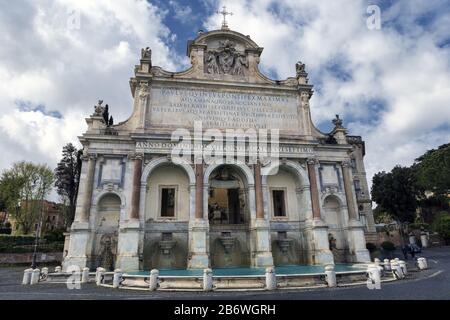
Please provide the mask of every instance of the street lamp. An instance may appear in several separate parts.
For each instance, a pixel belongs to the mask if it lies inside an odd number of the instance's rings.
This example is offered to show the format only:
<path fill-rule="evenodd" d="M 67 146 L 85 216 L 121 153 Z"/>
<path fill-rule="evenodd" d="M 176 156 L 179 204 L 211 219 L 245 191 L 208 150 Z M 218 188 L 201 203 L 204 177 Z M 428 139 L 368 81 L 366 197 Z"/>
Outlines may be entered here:
<path fill-rule="evenodd" d="M 36 269 L 37 265 L 37 261 L 36 263 L 37 257 L 37 249 L 41 231 L 42 227 L 43 214 L 44 208 L 44 203 L 43 203 L 45 192 L 45 186 L 43 189 L 41 200 L 41 204 L 39 221 L 38 225 L 36 229 L 35 241 L 34 245 L 34 249 L 32 259 L 31 269 Z"/>

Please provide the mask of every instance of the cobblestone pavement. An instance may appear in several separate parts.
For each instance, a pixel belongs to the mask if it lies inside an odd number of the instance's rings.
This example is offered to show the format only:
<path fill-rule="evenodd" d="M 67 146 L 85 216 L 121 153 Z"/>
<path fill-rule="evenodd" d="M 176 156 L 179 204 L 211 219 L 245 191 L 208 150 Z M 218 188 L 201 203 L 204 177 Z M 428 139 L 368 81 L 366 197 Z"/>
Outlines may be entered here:
<path fill-rule="evenodd" d="M 429 269 L 421 272 L 410 272 L 408 279 L 387 283 L 382 283 L 381 290 L 370 290 L 365 286 L 359 286 L 335 288 L 329 288 L 306 290 L 284 290 L 256 292 L 213 292 L 209 293 L 197 292 L 152 292 L 129 290 L 115 290 L 110 288 L 98 287 L 94 284 L 85 284 L 79 289 L 68 290 L 65 284 L 43 283 L 32 286 L 21 286 L 24 267 L 0 268 L 0 300 L 27 300 L 31 299 L 58 300 L 76 300 L 118 299 L 122 300 L 149 299 L 155 300 L 162 299 L 184 299 L 189 300 L 204 299 L 213 300 L 217 299 L 262 300 L 314 300 L 318 299 L 333 300 L 339 299 L 354 300 L 441 299 L 450 300 L 450 247 L 442 247 L 440 248 L 425 249 L 421 256 L 426 257 L 428 261 Z M 409 269 L 413 271 L 412 261 L 409 259 Z"/>

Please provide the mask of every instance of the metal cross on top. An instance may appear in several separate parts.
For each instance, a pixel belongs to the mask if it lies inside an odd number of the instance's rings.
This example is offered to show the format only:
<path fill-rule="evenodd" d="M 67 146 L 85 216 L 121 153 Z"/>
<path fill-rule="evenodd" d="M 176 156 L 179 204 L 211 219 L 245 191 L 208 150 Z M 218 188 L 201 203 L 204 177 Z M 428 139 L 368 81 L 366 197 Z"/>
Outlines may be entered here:
<path fill-rule="evenodd" d="M 226 15 L 233 15 L 233 13 L 231 12 L 227 12 L 226 10 L 226 6 L 223 6 L 222 11 L 217 11 L 217 14 L 219 14 L 223 15 L 222 29 L 228 29 L 228 27 L 226 19 Z"/>

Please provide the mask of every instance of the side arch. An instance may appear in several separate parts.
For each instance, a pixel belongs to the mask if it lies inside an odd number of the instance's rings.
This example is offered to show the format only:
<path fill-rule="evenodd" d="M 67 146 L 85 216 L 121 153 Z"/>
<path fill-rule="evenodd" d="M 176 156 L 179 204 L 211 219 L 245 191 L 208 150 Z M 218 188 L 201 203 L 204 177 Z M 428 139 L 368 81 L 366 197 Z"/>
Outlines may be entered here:
<path fill-rule="evenodd" d="M 152 160 L 145 166 L 141 176 L 141 184 L 146 184 L 149 176 L 152 172 L 152 171 L 161 166 L 166 164 L 169 165 L 173 165 L 178 166 L 184 169 L 184 170 L 188 176 L 190 185 L 191 184 L 195 184 L 195 173 L 193 169 L 190 165 L 186 164 L 177 164 L 165 157 L 160 157 L 162 158 L 157 158 Z"/>
<path fill-rule="evenodd" d="M 299 181 L 301 186 L 304 187 L 308 187 L 310 186 L 309 179 L 308 175 L 306 171 L 300 164 L 290 160 L 286 160 L 286 161 L 281 162 L 278 167 L 275 167 L 270 170 L 268 175 L 263 175 L 262 178 L 262 183 L 263 185 L 267 185 L 267 180 L 269 175 L 276 172 L 275 171 L 275 170 L 281 167 L 286 169 L 295 175 Z"/>

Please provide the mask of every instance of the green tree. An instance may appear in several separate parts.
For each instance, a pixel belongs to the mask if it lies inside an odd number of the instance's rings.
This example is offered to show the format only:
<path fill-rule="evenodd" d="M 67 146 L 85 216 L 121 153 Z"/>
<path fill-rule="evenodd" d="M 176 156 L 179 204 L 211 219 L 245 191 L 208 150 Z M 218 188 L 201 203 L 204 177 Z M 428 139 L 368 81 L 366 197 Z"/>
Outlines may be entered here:
<path fill-rule="evenodd" d="M 444 211 L 438 215 L 433 223 L 432 227 L 435 232 L 439 233 L 440 237 L 441 236 L 445 241 L 447 245 L 450 241 L 450 214 Z"/>
<path fill-rule="evenodd" d="M 75 214 L 76 205 L 78 190 L 81 167 L 81 156 L 82 150 L 77 150 L 73 144 L 67 143 L 63 148 L 61 161 L 57 165 L 55 172 L 55 185 L 57 192 L 61 197 L 64 204 L 67 204 L 68 208 L 66 212 L 66 223 L 68 227 L 73 221 Z"/>
<path fill-rule="evenodd" d="M 417 178 L 418 184 L 425 190 L 433 192 L 437 196 L 446 196 L 450 190 L 450 143 L 439 146 L 437 149 L 428 150 L 424 155 L 414 160 L 416 161 L 412 167 Z"/>
<path fill-rule="evenodd" d="M 39 215 L 41 211 L 42 201 L 50 192 L 54 181 L 53 171 L 46 165 L 39 165 L 29 162 L 22 161 L 14 164 L 11 169 L 5 170 L 2 174 L 0 181 L 0 193 L 5 202 L 7 210 L 14 219 L 19 228 L 25 235 L 32 231 L 33 227 L 38 220 Z"/>
<path fill-rule="evenodd" d="M 374 175 L 372 182 L 372 190 L 371 195 L 373 200 L 380 206 L 380 210 L 384 211 L 397 220 L 401 222 L 413 222 L 415 217 L 415 211 L 417 207 L 417 201 L 423 195 L 417 183 L 415 176 L 410 168 L 406 167 L 397 166 L 392 169 L 392 171 L 387 173 L 383 171 Z"/>

